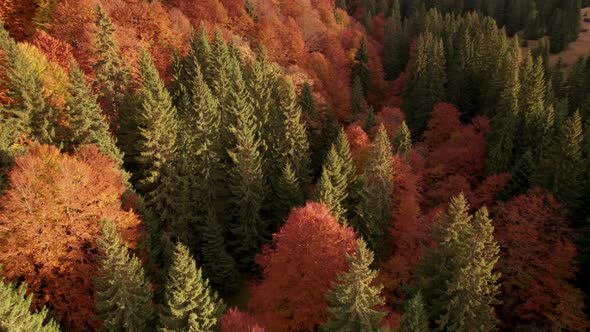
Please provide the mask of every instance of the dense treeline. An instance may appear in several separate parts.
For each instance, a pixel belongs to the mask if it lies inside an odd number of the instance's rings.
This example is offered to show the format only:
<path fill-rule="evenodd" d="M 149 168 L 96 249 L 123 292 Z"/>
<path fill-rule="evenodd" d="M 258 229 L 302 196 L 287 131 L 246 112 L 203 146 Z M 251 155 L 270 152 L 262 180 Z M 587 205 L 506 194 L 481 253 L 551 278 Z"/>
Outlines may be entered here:
<path fill-rule="evenodd" d="M 569 69 L 549 62 L 549 52 L 560 50 L 577 36 L 580 3 L 573 1 L 336 1 L 286 2 L 211 0 L 195 3 L 179 0 L 135 3 L 119 0 L 41 1 L 5 2 L 0 11 L 7 24 L 0 28 L 0 168 L 0 274 L 0 329 L 43 331 L 342 331 L 528 331 L 584 331 L 589 325 L 585 315 L 584 279 L 589 275 L 590 135 L 590 59 L 581 59 Z M 522 51 L 520 37 L 542 38 L 533 50 Z"/>

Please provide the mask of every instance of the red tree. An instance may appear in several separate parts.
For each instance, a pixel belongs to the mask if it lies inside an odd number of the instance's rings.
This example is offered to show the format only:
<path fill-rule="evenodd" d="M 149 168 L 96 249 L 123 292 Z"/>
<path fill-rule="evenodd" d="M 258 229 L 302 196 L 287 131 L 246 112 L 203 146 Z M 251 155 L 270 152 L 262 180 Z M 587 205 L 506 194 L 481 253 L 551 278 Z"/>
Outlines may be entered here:
<path fill-rule="evenodd" d="M 221 332 L 265 332 L 265 329 L 260 326 L 260 325 L 253 316 L 247 313 L 242 312 L 234 308 L 232 308 L 225 313 L 220 319 L 221 323 Z"/>
<path fill-rule="evenodd" d="M 96 252 L 102 221 L 107 218 L 116 224 L 131 247 L 136 246 L 139 218 L 131 211 L 122 211 L 121 198 L 126 189 L 120 171 L 110 158 L 101 155 L 95 146 L 85 146 L 75 155 L 61 154 L 55 146 L 32 146 L 29 154 L 16 158 L 15 165 L 9 175 L 10 188 L 0 203 L 0 262 L 8 279 L 26 281 L 29 292 L 35 293 L 34 305 L 37 309 L 47 303 L 63 327 L 73 330 L 90 330 L 96 326 L 93 317 L 94 300 L 92 279 L 96 269 Z"/>
<path fill-rule="evenodd" d="M 517 197 L 508 202 L 499 204 L 494 210 L 495 236 L 501 248 L 501 257 L 496 266 L 501 274 L 502 305 L 497 312 L 508 326 L 515 327 L 519 324 L 530 325 L 549 330 L 586 331 L 588 325 L 584 318 L 582 295 L 580 291 L 567 282 L 575 276 L 574 260 L 576 253 L 572 232 L 568 227 L 562 208 L 551 195 L 539 189 L 531 189 L 528 193 Z"/>
<path fill-rule="evenodd" d="M 327 303 L 325 296 L 337 274 L 347 269 L 346 254 L 354 251 L 356 247 L 355 233 L 349 226 L 341 226 L 325 205 L 309 201 L 306 206 L 293 209 L 281 230 L 273 236 L 273 243 L 257 257 L 257 262 L 264 269 L 262 282 L 253 288 L 249 307 L 270 331 L 313 331 L 326 320 L 326 309 Z"/>

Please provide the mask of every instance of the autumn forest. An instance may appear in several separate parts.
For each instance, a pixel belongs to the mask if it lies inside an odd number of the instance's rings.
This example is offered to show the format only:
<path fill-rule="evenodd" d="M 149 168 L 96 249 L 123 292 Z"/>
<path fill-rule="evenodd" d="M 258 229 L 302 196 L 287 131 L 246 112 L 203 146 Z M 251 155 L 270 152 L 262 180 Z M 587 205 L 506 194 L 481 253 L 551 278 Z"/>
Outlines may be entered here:
<path fill-rule="evenodd" d="M 590 19 L 587 0 L 0 0 L 0 331 L 261 332 L 389 332 L 588 331 L 590 291 L 590 49 L 579 46 Z"/>

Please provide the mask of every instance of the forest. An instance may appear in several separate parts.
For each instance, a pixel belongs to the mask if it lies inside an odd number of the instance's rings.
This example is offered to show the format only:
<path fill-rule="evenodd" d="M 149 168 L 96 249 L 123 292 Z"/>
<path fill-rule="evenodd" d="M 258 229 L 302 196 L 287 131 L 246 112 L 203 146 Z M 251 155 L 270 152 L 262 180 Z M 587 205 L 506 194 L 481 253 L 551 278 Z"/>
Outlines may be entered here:
<path fill-rule="evenodd" d="M 590 50 L 574 61 L 560 57 L 584 31 L 586 0 L 0 0 L 0 332 L 48 331 L 398 332 L 457 331 L 583 332 L 590 329 L 589 311 L 590 279 Z"/>

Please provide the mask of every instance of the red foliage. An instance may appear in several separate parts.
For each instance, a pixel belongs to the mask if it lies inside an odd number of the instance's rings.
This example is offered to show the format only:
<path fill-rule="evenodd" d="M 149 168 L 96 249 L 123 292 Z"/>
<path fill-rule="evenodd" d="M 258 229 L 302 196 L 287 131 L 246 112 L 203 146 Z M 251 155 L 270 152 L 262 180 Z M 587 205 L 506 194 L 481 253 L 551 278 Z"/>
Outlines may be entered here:
<path fill-rule="evenodd" d="M 28 285 L 28 292 L 35 293 L 34 304 L 36 308 L 48 304 L 63 327 L 73 330 L 89 330 L 96 326 L 93 316 L 94 303 L 92 279 L 96 269 L 96 250 L 103 219 L 109 219 L 117 225 L 132 248 L 136 246 L 140 222 L 137 216 L 131 211 L 122 211 L 121 198 L 126 189 L 120 171 L 110 158 L 101 155 L 95 146 L 85 146 L 75 155 L 60 154 L 58 149 L 52 146 L 35 145 L 26 156 L 17 157 L 15 165 L 9 175 L 10 187 L 0 204 L 0 247 L 4 248 L 0 253 L 0 262 L 8 279 L 25 281 Z"/>
<path fill-rule="evenodd" d="M 33 34 L 34 30 L 32 20 L 36 12 L 37 5 L 35 0 L 4 0 L 0 2 L 0 18 L 5 22 L 5 26 L 10 35 L 18 41 L 22 41 L 28 39 Z"/>
<path fill-rule="evenodd" d="M 273 236 L 273 243 L 264 249 L 262 254 L 257 257 L 257 262 L 264 269 L 262 282 L 253 288 L 249 307 L 258 319 L 271 331 L 313 331 L 326 320 L 326 295 L 337 274 L 346 269 L 346 254 L 353 252 L 356 247 L 355 233 L 349 226 L 341 226 L 325 205 L 309 201 L 306 206 L 293 209 L 281 230 Z"/>
<path fill-rule="evenodd" d="M 368 157 L 368 154 L 371 144 L 370 140 L 366 132 L 358 125 L 349 125 L 345 130 L 346 135 L 350 145 L 351 154 L 356 167 L 356 169 L 360 171 L 364 169 L 364 165 Z"/>
<path fill-rule="evenodd" d="M 376 114 L 376 117 L 378 124 L 383 124 L 387 132 L 389 139 L 392 140 L 396 135 L 402 122 L 404 121 L 405 117 L 403 113 L 399 108 L 395 108 L 385 107 L 380 112 Z"/>
<path fill-rule="evenodd" d="M 574 259 L 576 254 L 572 231 L 568 228 L 563 209 L 552 196 L 539 189 L 531 189 L 528 193 L 517 197 L 508 202 L 499 204 L 494 211 L 495 236 L 501 248 L 501 257 L 496 266 L 501 275 L 502 304 L 499 313 L 504 322 L 514 327 L 521 323 L 541 324 L 549 330 L 585 331 L 588 325 L 584 318 L 582 297 L 581 292 L 568 283 L 575 275 Z"/>
<path fill-rule="evenodd" d="M 65 42 L 57 39 L 51 36 L 45 32 L 41 30 L 37 30 L 33 38 L 32 43 L 35 46 L 45 55 L 48 61 L 53 62 L 61 66 L 68 71 L 69 71 L 71 63 L 73 59 L 72 51 L 72 47 Z"/>
<path fill-rule="evenodd" d="M 265 331 L 256 320 L 252 315 L 240 311 L 235 308 L 231 308 L 220 317 L 221 327 L 220 332 L 234 332 L 238 331 L 249 332 L 263 332 Z"/>

